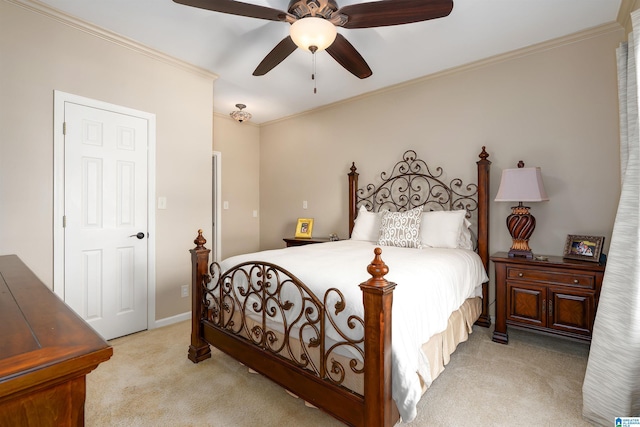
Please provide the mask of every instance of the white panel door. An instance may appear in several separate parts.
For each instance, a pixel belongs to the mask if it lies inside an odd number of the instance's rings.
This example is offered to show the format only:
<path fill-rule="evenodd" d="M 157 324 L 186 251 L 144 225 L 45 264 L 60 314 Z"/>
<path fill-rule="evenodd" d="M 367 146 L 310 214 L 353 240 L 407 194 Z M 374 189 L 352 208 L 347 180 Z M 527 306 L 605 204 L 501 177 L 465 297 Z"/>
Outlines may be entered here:
<path fill-rule="evenodd" d="M 146 119 L 65 101 L 65 168 L 65 213 L 65 261 L 64 294 L 66 302 L 107 340 L 147 329 L 147 161 L 148 123 Z"/>

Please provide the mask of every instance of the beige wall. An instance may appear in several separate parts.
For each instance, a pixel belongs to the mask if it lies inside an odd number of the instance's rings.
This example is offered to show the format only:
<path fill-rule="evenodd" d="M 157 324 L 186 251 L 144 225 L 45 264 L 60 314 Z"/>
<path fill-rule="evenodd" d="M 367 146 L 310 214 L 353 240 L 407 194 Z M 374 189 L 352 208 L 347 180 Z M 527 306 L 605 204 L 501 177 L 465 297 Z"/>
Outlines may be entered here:
<path fill-rule="evenodd" d="M 20 256 L 48 286 L 53 287 L 53 91 L 58 90 L 155 114 L 157 123 L 156 193 L 167 198 L 167 209 L 156 211 L 156 320 L 190 311 L 190 299 L 180 297 L 180 286 L 190 282 L 189 250 L 198 228 L 204 228 L 211 223 L 211 206 L 202 203 L 199 193 L 189 190 L 196 187 L 204 194 L 211 194 L 211 162 L 213 74 L 116 42 L 108 36 L 103 37 L 9 2 L 0 1 L 0 254 L 14 253 Z"/>
<path fill-rule="evenodd" d="M 619 138 L 615 49 L 623 37 L 623 30 L 618 25 L 610 25 L 585 34 L 463 68 L 331 107 L 266 125 L 261 128 L 261 245 L 263 249 L 281 246 L 281 237 L 293 234 L 296 217 L 315 217 L 314 236 L 325 236 L 332 232 L 347 237 L 347 174 L 352 160 L 359 167 L 361 185 L 370 182 L 374 174 L 392 166 L 406 149 L 413 149 L 430 164 L 442 166 L 449 176 L 475 181 L 475 161 L 482 145 L 486 145 L 492 162 L 491 199 L 495 198 L 502 169 L 512 167 L 521 159 L 529 166 L 540 166 L 550 201 L 532 204 L 532 212 L 537 219 L 537 227 L 530 243 L 536 254 L 561 254 L 567 234 L 603 235 L 609 242 L 619 195 Z M 504 222 L 512 204 L 491 202 L 490 252 L 508 250 L 511 242 Z M 309 209 L 302 210 L 302 200 L 309 200 Z"/>
<path fill-rule="evenodd" d="M 221 233 L 222 259 L 238 254 L 258 251 L 260 247 L 260 150 L 259 127 L 249 122 L 239 123 L 226 116 L 215 114 L 213 119 L 214 125 L 213 149 L 222 153 L 222 201 L 228 202 L 229 209 L 222 210 Z M 258 213 L 257 217 L 252 216 L 254 211 Z"/>

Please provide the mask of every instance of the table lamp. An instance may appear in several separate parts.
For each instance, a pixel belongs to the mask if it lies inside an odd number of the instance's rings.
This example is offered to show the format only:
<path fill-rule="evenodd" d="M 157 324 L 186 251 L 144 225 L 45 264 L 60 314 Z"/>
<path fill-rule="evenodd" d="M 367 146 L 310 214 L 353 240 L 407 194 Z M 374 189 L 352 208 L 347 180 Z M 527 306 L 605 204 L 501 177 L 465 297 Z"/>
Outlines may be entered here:
<path fill-rule="evenodd" d="M 503 170 L 499 189 L 494 201 L 518 202 L 518 206 L 512 206 L 512 212 L 507 218 L 506 223 L 512 238 L 512 244 L 508 257 L 523 257 L 531 259 L 533 255 L 528 242 L 535 228 L 536 222 L 534 216 L 530 214 L 529 207 L 523 205 L 523 202 L 537 202 L 549 200 L 544 188 L 540 167 L 524 167 L 524 161 L 518 161 L 518 168 Z"/>

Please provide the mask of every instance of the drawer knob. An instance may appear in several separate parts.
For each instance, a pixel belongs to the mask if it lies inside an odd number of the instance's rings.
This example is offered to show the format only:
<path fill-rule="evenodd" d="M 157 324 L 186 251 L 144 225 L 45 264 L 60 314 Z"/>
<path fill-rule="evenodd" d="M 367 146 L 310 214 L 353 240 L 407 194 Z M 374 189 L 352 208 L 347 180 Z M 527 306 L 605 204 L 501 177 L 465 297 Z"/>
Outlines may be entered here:
<path fill-rule="evenodd" d="M 523 273 L 521 271 L 519 274 L 518 272 L 518 277 L 523 277 Z"/>
<path fill-rule="evenodd" d="M 578 284 L 579 282 L 579 280 L 578 279 L 574 279 L 573 282 L 574 284 Z"/>

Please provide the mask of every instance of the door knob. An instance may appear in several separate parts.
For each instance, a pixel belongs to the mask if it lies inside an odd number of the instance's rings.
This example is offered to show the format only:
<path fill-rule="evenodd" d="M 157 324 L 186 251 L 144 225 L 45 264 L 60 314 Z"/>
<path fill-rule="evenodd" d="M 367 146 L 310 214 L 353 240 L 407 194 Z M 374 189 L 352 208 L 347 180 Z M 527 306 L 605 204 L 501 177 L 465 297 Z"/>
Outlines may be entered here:
<path fill-rule="evenodd" d="M 145 237 L 145 233 L 141 232 L 136 233 L 138 234 L 130 235 L 130 237 L 137 237 L 139 239 L 143 239 Z"/>

